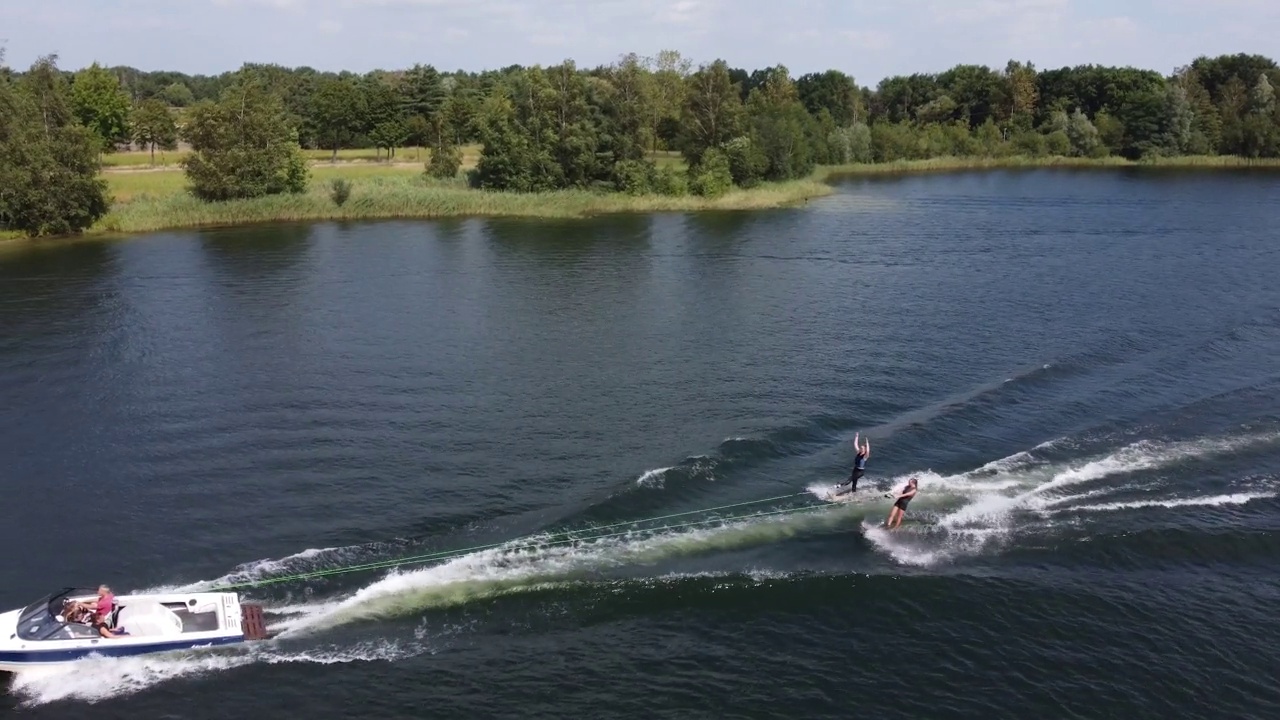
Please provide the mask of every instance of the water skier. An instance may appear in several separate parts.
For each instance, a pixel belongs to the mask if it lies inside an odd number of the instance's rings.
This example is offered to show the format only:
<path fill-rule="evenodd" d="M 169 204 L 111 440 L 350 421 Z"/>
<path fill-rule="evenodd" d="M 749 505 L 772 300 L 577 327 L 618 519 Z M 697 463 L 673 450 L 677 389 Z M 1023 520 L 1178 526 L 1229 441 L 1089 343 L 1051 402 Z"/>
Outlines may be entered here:
<path fill-rule="evenodd" d="M 917 478 L 912 477 L 904 487 L 902 492 L 896 498 L 885 525 L 887 529 L 893 529 L 900 526 L 910 500 L 917 494 L 918 486 Z"/>
<path fill-rule="evenodd" d="M 855 492 L 857 488 L 857 482 L 865 474 L 865 465 L 870 453 L 869 440 L 865 440 L 860 448 L 858 442 L 860 433 L 856 433 L 853 442 L 856 453 L 854 464 L 850 477 L 846 482 L 836 485 L 832 497 L 837 497 L 843 494 Z M 846 485 L 849 490 L 842 490 Z"/>

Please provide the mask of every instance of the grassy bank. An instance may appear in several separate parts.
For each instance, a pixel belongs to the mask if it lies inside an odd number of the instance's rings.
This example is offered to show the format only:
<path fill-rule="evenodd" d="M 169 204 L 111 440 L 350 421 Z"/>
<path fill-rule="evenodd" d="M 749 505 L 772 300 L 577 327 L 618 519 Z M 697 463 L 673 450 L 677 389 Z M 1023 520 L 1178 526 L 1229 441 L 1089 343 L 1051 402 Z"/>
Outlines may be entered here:
<path fill-rule="evenodd" d="M 1222 169 L 1267 168 L 1280 169 L 1280 159 L 1253 160 L 1230 156 L 1184 157 L 1135 162 L 1113 157 L 1103 159 L 1011 156 L 998 158 L 948 157 L 897 162 L 819 167 L 809 179 L 739 190 L 711 199 L 692 196 L 627 195 L 587 191 L 564 191 L 530 194 L 479 191 L 468 188 L 460 181 L 448 182 L 426 180 L 420 163 L 323 163 L 313 166 L 311 188 L 306 194 L 207 204 L 187 195 L 185 175 L 177 167 L 144 171 L 103 172 L 116 202 L 111 212 L 90 230 L 90 234 L 147 232 L 165 229 L 295 221 L 502 216 L 561 218 L 602 214 L 674 211 L 766 209 L 792 205 L 833 192 L 827 181 L 841 177 L 1012 168 L 1155 168 Z M 340 207 L 329 196 L 329 183 L 339 177 L 353 182 L 352 196 Z M 677 155 L 659 152 L 658 163 L 684 166 Z M 474 165 L 477 154 L 469 149 L 464 167 Z M 14 233 L 0 233 L 0 239 L 20 237 Z"/>
<path fill-rule="evenodd" d="M 363 220 L 400 218 L 487 217 L 510 216 L 556 218 L 582 217 L 599 214 L 722 209 L 742 210 L 781 207 L 830 193 L 831 187 L 815 179 L 765 185 L 749 190 L 736 190 L 716 199 L 691 196 L 629 195 L 578 190 L 525 194 L 473 190 L 458 181 L 432 181 L 424 178 L 420 169 L 378 168 L 318 168 L 308 193 L 217 203 L 204 203 L 181 191 L 182 175 L 163 181 L 166 191 L 141 191 L 133 186 L 128 201 L 118 202 L 113 211 L 90 230 L 96 233 L 135 233 L 165 229 L 316 220 Z M 342 177 L 352 180 L 353 190 L 349 199 L 340 207 L 329 197 L 328 179 Z"/>

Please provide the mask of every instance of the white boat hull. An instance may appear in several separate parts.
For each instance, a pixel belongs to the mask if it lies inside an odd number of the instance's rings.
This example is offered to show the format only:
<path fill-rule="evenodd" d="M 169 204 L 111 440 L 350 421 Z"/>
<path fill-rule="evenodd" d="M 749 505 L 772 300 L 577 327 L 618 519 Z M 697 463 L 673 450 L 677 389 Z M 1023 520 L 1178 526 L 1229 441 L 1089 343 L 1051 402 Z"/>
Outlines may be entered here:
<path fill-rule="evenodd" d="M 119 609 L 117 627 L 125 634 L 107 639 L 88 626 L 65 622 L 54 608 L 41 612 L 42 604 L 55 607 L 63 596 L 55 594 L 26 608 L 0 614 L 0 671 L 13 673 L 31 668 L 63 665 L 91 657 L 124 657 L 226 645 L 247 641 L 246 631 L 242 626 L 242 609 L 236 593 L 173 593 L 165 594 L 118 596 L 116 600 Z M 92 596 L 71 594 L 71 598 L 93 600 Z"/>

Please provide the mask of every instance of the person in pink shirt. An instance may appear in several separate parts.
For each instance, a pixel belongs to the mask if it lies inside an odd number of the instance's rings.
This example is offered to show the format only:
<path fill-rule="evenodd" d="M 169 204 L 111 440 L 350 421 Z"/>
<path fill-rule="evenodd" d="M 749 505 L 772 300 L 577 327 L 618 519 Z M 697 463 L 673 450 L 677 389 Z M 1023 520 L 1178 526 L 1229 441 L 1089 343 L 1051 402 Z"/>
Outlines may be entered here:
<path fill-rule="evenodd" d="M 107 626 L 108 618 L 113 610 L 115 598 L 108 586 L 102 584 L 98 589 L 98 600 L 94 603 L 85 602 L 79 604 L 79 608 L 93 611 L 92 624 L 104 638 L 109 638 L 116 636 Z"/>

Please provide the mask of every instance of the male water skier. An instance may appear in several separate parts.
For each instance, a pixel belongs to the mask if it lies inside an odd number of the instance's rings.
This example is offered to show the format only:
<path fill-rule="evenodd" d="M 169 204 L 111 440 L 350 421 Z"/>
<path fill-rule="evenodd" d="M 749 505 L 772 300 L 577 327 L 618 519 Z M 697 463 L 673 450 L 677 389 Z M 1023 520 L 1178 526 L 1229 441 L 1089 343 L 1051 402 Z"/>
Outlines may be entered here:
<path fill-rule="evenodd" d="M 917 478 L 912 477 L 904 487 L 902 492 L 897 496 L 888 518 L 885 524 L 887 529 L 893 529 L 900 526 L 910 500 L 916 495 L 918 488 Z"/>
<path fill-rule="evenodd" d="M 835 490 L 832 496 L 837 497 L 843 494 L 855 492 L 857 488 L 857 482 L 865 474 L 865 465 L 870 452 L 869 440 L 865 440 L 860 448 L 858 442 L 860 433 L 856 433 L 853 442 L 856 453 L 853 469 L 849 478 L 846 482 L 834 486 Z M 849 490 L 840 489 L 847 485 Z"/>

